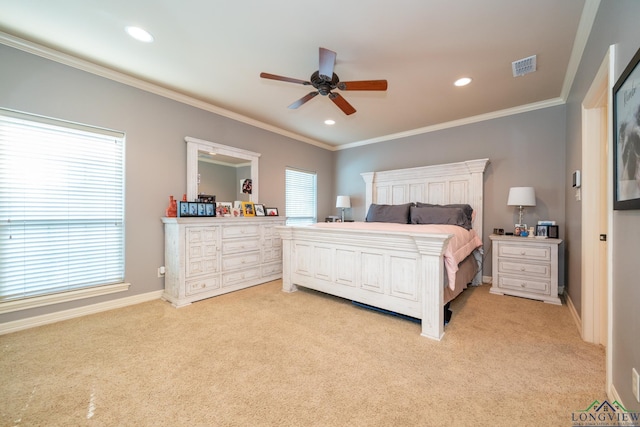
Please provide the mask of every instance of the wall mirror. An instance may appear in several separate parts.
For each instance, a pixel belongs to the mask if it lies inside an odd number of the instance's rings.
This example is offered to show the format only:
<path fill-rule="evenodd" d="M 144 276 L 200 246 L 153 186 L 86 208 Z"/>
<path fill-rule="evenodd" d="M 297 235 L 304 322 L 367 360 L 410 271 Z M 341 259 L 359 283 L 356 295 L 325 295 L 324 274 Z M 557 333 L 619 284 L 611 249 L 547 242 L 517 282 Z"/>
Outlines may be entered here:
<path fill-rule="evenodd" d="M 191 137 L 186 137 L 187 149 L 187 200 L 191 201 L 196 199 L 199 194 L 216 195 L 216 202 L 232 202 L 236 200 L 246 200 L 255 202 L 259 201 L 258 160 L 261 154 L 245 150 Z M 252 179 L 252 189 L 251 194 L 242 194 L 241 182 L 248 178 Z"/>

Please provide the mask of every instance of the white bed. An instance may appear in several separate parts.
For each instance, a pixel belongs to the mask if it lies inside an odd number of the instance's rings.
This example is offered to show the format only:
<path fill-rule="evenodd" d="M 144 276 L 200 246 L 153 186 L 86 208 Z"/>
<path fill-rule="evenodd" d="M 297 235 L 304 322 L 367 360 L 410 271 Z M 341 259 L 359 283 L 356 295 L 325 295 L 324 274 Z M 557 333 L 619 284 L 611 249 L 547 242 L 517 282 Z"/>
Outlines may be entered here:
<path fill-rule="evenodd" d="M 445 287 L 445 254 L 451 254 L 450 243 L 459 238 L 447 227 L 462 228 L 455 225 L 440 226 L 425 231 L 421 225 L 356 222 L 277 227 L 283 242 L 283 291 L 294 292 L 299 285 L 382 309 L 421 319 L 421 335 L 440 341 L 444 333 L 444 304 L 447 298 L 453 298 L 462 291 L 449 282 L 450 292 Z M 470 161 L 390 171 L 362 173 L 365 184 L 365 200 L 367 211 L 371 205 L 399 205 L 418 202 L 441 205 L 454 204 L 469 204 L 475 210 L 471 233 L 482 243 L 483 202 L 483 174 L 489 159 L 480 159 Z M 479 269 L 474 280 L 480 283 L 482 273 Z M 476 261 L 481 261 L 475 251 Z"/>

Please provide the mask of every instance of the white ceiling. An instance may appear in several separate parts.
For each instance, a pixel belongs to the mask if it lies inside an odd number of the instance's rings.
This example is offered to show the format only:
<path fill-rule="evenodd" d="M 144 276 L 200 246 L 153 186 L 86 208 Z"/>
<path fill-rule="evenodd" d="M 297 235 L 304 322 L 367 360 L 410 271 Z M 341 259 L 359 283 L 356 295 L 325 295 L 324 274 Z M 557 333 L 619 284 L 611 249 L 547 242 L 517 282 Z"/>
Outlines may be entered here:
<path fill-rule="evenodd" d="M 561 103 L 565 100 L 597 8 L 598 0 L 325 0 L 319 2 L 304 0 L 208 0 L 0 0 L 0 42 L 27 50 L 176 99 L 328 149 L 344 148 L 421 133 L 453 125 Z M 318 47 L 337 51 L 335 70 L 341 81 L 388 79 L 387 92 L 338 91 L 358 112 L 345 116 L 327 97 L 318 96 L 294 111 L 286 107 L 309 92 L 311 87 L 259 78 L 260 71 L 305 80 L 318 69 Z M 537 54 L 537 72 L 514 79 L 511 63 Z M 145 44 L 132 39 L 123 30 L 128 25 L 142 26 L 156 38 L 152 44 Z M 460 88 L 452 86 L 454 81 L 464 75 L 474 79 L 470 85 Z M 330 117 L 337 122 L 333 127 L 322 123 Z"/>

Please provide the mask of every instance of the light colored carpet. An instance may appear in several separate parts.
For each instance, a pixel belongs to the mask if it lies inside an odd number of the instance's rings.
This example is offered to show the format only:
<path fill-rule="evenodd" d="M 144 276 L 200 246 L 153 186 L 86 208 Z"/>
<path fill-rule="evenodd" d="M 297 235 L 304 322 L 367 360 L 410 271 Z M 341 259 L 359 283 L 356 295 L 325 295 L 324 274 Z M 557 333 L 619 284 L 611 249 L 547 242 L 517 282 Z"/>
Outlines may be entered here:
<path fill-rule="evenodd" d="M 346 301 L 304 289 L 292 294 L 282 293 L 280 280 L 176 309 L 160 300 L 0 336 L 0 422 L 2 426 L 479 426 L 571 426 L 571 413 L 587 408 L 593 400 L 605 400 L 605 349 L 582 342 L 566 306 L 556 306 L 529 300 L 489 294 L 489 285 L 468 289 L 452 303 L 453 318 L 441 343 L 420 336 L 419 324 L 353 306 Z"/>

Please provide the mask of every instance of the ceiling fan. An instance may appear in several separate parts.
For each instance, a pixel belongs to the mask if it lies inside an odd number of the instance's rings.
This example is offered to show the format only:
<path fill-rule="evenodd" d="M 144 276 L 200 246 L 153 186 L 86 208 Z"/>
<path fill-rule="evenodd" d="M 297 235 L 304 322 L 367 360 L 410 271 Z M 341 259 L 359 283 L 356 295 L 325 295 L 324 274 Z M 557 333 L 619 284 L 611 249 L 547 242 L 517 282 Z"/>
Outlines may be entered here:
<path fill-rule="evenodd" d="M 362 90 L 383 91 L 387 90 L 387 80 L 368 80 L 360 81 L 340 82 L 339 77 L 333 72 L 337 54 L 330 50 L 320 47 L 319 50 L 319 70 L 314 72 L 311 76 L 309 81 L 286 77 L 263 72 L 259 76 L 263 78 L 305 85 L 311 85 L 316 89 L 287 107 L 291 109 L 296 109 L 318 95 L 328 96 L 347 116 L 356 112 L 355 108 L 350 104 L 338 93 L 331 92 L 336 89 L 343 90 Z"/>

